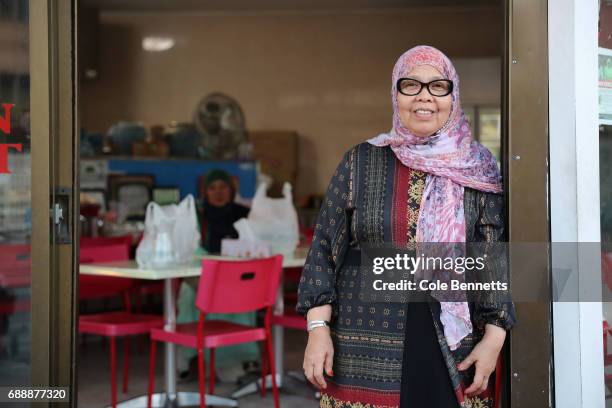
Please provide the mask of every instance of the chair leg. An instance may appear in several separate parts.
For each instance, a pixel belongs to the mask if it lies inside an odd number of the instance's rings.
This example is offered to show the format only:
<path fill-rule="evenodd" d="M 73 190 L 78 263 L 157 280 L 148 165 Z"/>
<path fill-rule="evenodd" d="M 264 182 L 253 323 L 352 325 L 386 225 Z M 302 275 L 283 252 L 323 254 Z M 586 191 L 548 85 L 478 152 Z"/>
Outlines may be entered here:
<path fill-rule="evenodd" d="M 110 347 L 111 351 L 110 355 L 111 363 L 111 404 L 113 408 L 116 407 L 116 396 L 117 392 L 116 385 L 116 337 L 110 337 Z"/>
<path fill-rule="evenodd" d="M 122 388 L 123 393 L 127 393 L 128 389 L 128 381 L 129 363 L 130 343 L 129 345 L 130 339 L 128 336 L 125 336 L 123 340 L 124 344 L 124 356 L 123 379 L 123 390 Z"/>
<path fill-rule="evenodd" d="M 269 330 L 267 330 L 266 336 L 267 350 L 270 372 L 272 380 L 273 395 L 274 399 L 274 404 L 275 408 L 280 408 L 279 395 L 276 380 L 276 371 L 274 359 L 274 354 L 272 342 L 271 334 Z"/>
<path fill-rule="evenodd" d="M 214 394 L 215 378 L 215 348 L 211 348 L 210 351 L 209 375 L 209 394 Z"/>
<path fill-rule="evenodd" d="M 150 349 L 150 358 L 149 377 L 148 392 L 147 407 L 150 408 L 152 407 L 152 396 L 154 388 L 155 374 L 156 351 L 156 347 L 157 343 L 153 338 L 150 341 L 151 344 Z"/>
<path fill-rule="evenodd" d="M 204 352 L 203 348 L 198 350 L 198 361 L 199 381 L 200 403 L 200 408 L 205 408 L 205 373 L 204 366 L 205 368 L 204 361 Z"/>

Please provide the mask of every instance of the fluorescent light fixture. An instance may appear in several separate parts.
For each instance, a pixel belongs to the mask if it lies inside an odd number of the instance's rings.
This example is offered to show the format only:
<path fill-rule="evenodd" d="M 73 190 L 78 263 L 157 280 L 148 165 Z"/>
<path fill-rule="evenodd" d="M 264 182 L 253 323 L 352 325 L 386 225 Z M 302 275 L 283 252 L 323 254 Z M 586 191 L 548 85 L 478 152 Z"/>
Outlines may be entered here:
<path fill-rule="evenodd" d="M 166 51 L 170 49 L 175 45 L 175 40 L 171 37 L 162 37 L 148 36 L 143 38 L 142 42 L 142 46 L 143 50 L 147 51 L 156 52 Z"/>

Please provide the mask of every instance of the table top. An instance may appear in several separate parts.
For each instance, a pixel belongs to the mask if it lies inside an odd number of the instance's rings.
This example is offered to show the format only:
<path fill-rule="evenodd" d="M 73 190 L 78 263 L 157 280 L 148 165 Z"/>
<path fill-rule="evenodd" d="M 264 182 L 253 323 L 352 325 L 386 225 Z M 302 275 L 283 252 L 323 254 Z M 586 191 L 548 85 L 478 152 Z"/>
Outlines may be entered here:
<path fill-rule="evenodd" d="M 87 275 L 109 276 L 140 279 L 147 280 L 159 280 L 171 278 L 179 278 L 200 276 L 201 272 L 201 259 L 222 260 L 243 260 L 243 258 L 230 257 L 215 255 L 204 255 L 193 259 L 191 264 L 180 267 L 173 267 L 166 269 L 141 269 L 134 260 L 100 263 L 80 264 L 80 273 Z M 292 257 L 283 257 L 283 268 L 293 268 L 302 267 L 305 262 L 305 257 L 303 253 L 299 253 Z"/>

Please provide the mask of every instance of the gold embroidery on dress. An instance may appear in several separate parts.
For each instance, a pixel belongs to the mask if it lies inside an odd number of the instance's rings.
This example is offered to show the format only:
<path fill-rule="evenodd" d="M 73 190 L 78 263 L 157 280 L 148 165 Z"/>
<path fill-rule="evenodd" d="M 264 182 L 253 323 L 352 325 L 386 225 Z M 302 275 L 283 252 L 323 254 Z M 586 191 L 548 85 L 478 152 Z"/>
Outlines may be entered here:
<path fill-rule="evenodd" d="M 488 397 L 484 399 L 478 396 L 473 396 L 475 397 L 467 397 L 461 405 L 461 408 L 490 408 L 493 406 L 493 402 L 491 398 Z"/>
<path fill-rule="evenodd" d="M 369 404 L 365 404 L 358 402 L 353 402 L 341 400 L 333 397 L 326 394 L 323 394 L 320 401 L 320 408 L 397 408 L 397 406 L 379 405 Z"/>
<path fill-rule="evenodd" d="M 413 233 L 416 229 L 419 213 L 421 200 L 425 186 L 425 180 L 426 174 L 422 171 L 411 169 L 410 172 L 410 176 L 408 193 L 407 214 L 407 219 L 408 243 L 412 244 L 416 243 L 416 234 Z M 409 245 L 408 249 L 414 249 L 413 245 Z"/>

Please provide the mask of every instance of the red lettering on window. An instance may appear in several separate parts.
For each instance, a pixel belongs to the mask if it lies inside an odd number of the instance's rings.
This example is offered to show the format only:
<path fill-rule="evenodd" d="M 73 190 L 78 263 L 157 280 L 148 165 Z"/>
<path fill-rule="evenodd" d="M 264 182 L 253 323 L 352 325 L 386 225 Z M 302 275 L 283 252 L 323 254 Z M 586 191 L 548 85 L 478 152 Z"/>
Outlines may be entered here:
<path fill-rule="evenodd" d="M 20 152 L 22 151 L 22 144 L 0 144 L 0 174 L 6 174 L 10 173 L 8 166 L 8 154 L 10 147 Z"/>
<path fill-rule="evenodd" d="M 4 118 L 0 117 L 0 131 L 8 135 L 11 131 L 11 123 L 10 116 L 11 110 L 14 105 L 15 104 L 7 103 L 3 103 L 2 105 L 4 109 L 5 114 Z"/>

